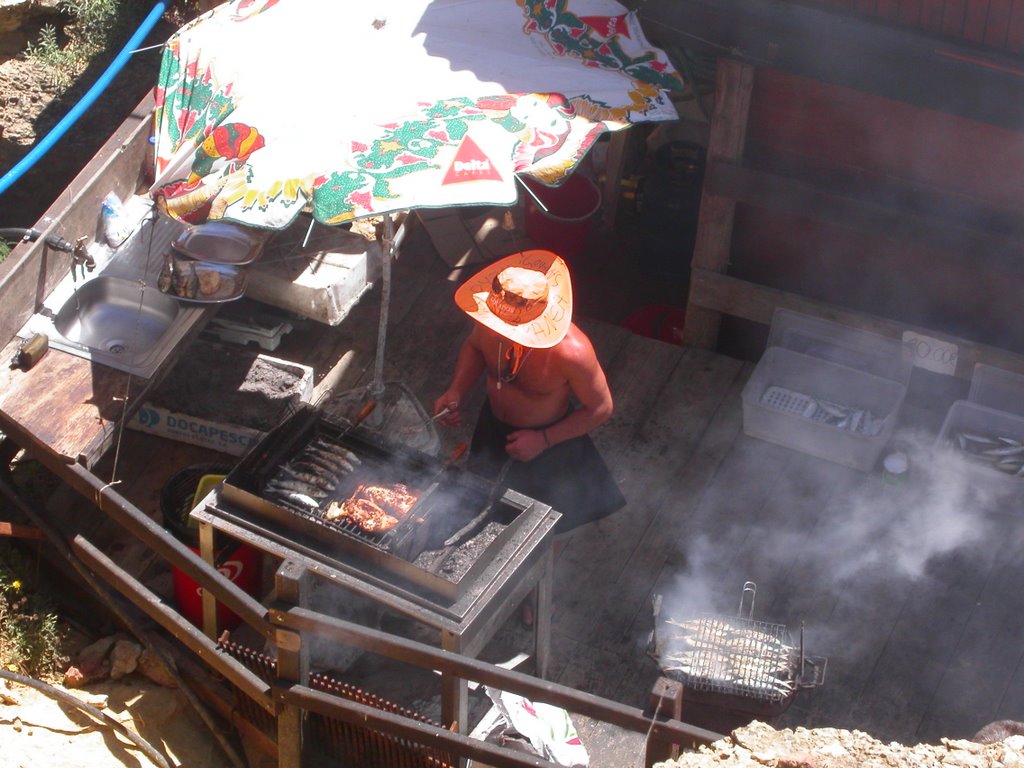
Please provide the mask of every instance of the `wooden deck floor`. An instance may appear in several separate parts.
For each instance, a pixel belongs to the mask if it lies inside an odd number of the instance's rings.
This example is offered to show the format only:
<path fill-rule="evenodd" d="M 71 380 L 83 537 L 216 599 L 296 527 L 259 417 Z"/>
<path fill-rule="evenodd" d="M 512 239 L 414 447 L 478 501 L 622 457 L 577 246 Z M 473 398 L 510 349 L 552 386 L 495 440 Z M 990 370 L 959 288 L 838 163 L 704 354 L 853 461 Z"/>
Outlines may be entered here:
<path fill-rule="evenodd" d="M 884 740 L 936 742 L 942 736 L 967 737 L 990 720 L 1024 715 L 1022 620 L 1017 596 L 1024 577 L 1024 558 L 1014 505 L 990 503 L 979 490 L 966 488 L 946 467 L 928 467 L 925 455 L 957 390 L 914 383 L 899 435 L 916 461 L 910 481 L 900 485 L 744 435 L 740 394 L 754 365 L 728 357 L 667 344 L 630 333 L 618 325 L 584 316 L 578 320 L 594 341 L 616 399 L 616 415 L 595 436 L 629 502 L 624 511 L 574 532 L 556 566 L 553 671 L 555 681 L 642 707 L 659 671 L 646 653 L 653 624 L 652 598 L 661 594 L 664 614 L 682 618 L 706 612 L 732 614 L 737 610 L 743 583 L 757 583 L 754 619 L 785 625 L 796 637 L 803 622 L 807 653 L 829 658 L 824 685 L 800 693 L 775 725 L 858 728 Z M 410 243 L 397 270 L 384 378 L 403 381 L 427 407 L 444 387 L 468 324 L 450 301 L 457 282 L 447 280 L 447 268 L 426 248 Z M 372 299 L 338 331 L 364 340 L 377 317 Z M 577 293 L 615 283 L 614 267 L 605 262 L 577 281 Z M 370 356 L 358 352 L 340 387 L 366 380 Z M 468 435 L 468 427 L 444 433 L 442 454 Z"/>
<path fill-rule="evenodd" d="M 592 337 L 616 398 L 616 415 L 594 436 L 629 501 L 622 512 L 573 532 L 556 566 L 552 678 L 558 682 L 636 706 L 644 706 L 659 670 L 646 652 L 654 624 L 651 599 L 661 594 L 664 613 L 680 619 L 705 612 L 735 614 L 744 582 L 757 583 L 754 619 L 786 625 L 795 634 L 804 623 L 807 653 L 829 658 L 824 685 L 799 693 L 789 711 L 771 721 L 777 727 L 836 727 L 862 730 L 881 740 L 937 742 L 941 737 L 967 737 L 991 719 L 1024 717 L 1024 672 L 1020 597 L 1024 576 L 1018 505 L 989 503 L 978 489 L 963 488 L 946 468 L 928 465 L 921 447 L 931 444 L 949 402 L 915 391 L 908 399 L 903 432 L 915 463 L 910 480 L 900 485 L 744 435 L 741 393 L 754 365 L 730 357 L 679 347 L 632 334 L 616 324 L 582 315 L 577 321 Z M 454 308 L 447 266 L 413 237 L 396 268 L 384 378 L 403 382 L 427 407 L 443 389 L 469 321 Z M 342 325 L 311 341 L 322 329 L 298 328 L 274 354 L 313 365 L 320 374 L 340 358 L 340 391 L 366 382 L 371 374 L 378 303 L 371 292 Z M 640 765 L 635 744 L 626 739 L 592 765 Z M 443 433 L 442 455 L 468 436 L 468 426 Z M 511 623 L 503 638 L 513 642 L 521 629 Z"/>

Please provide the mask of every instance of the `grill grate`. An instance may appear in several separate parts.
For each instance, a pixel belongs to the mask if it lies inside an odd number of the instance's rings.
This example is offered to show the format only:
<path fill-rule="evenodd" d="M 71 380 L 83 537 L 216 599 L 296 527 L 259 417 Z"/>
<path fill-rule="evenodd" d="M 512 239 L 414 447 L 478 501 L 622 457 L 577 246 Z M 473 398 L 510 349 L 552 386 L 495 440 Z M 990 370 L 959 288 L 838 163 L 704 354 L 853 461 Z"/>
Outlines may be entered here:
<path fill-rule="evenodd" d="M 799 662 L 799 649 L 792 646 L 784 626 L 748 619 L 708 615 L 684 622 L 666 621 L 669 630 L 661 660 L 663 671 L 695 690 L 742 697 L 764 702 L 779 702 L 795 693 L 797 687 L 796 672 Z"/>

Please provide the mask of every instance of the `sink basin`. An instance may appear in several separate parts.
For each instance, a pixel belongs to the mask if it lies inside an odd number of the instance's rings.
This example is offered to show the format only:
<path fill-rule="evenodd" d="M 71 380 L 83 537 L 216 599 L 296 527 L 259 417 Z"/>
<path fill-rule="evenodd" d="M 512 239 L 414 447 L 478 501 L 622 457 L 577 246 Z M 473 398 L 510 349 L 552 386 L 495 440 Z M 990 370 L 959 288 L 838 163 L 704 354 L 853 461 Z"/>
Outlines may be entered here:
<path fill-rule="evenodd" d="M 134 358 L 150 351 L 160 340 L 172 325 L 179 312 L 179 302 L 151 287 L 142 287 L 139 282 L 113 277 L 100 276 L 83 284 L 67 299 L 54 318 L 54 328 L 67 340 L 107 354 Z"/>
<path fill-rule="evenodd" d="M 91 277 L 72 269 L 43 301 L 18 334 L 23 339 L 40 332 L 48 337 L 50 347 L 104 366 L 145 378 L 153 376 L 188 335 L 208 314 L 206 305 L 186 303 L 162 292 L 157 288 L 163 261 L 160 255 L 170 251 L 172 240 L 184 226 L 164 215 L 145 220 L 125 244 L 112 252 L 97 251 L 95 268 Z"/>

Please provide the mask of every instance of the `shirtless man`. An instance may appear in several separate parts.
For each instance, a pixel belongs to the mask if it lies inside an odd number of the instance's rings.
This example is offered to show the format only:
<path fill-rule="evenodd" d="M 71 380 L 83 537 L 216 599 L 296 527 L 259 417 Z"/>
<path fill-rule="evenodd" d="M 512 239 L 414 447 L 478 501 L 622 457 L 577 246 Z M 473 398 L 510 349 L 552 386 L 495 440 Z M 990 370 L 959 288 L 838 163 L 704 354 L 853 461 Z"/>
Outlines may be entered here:
<path fill-rule="evenodd" d="M 449 387 L 434 403 L 434 413 L 448 412 L 438 420 L 447 426 L 461 423 L 460 405 L 483 374 L 488 398 L 478 420 L 470 448 L 469 469 L 486 477 L 497 477 L 507 464 L 506 485 L 550 506 L 563 515 L 555 530 L 558 534 L 616 511 L 626 503 L 588 434 L 611 417 L 614 403 L 605 376 L 589 339 L 572 321 L 572 295 L 568 270 L 563 260 L 548 251 L 525 251 L 494 262 L 461 286 L 454 297 L 458 306 L 476 321 L 459 354 Z"/>

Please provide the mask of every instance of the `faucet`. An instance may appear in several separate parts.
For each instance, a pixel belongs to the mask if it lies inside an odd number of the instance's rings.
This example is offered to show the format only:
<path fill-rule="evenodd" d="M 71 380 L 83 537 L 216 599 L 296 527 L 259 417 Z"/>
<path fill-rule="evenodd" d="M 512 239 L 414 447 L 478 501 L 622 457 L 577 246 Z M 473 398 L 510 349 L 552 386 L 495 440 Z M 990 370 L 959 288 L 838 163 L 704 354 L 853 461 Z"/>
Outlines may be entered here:
<path fill-rule="evenodd" d="M 92 272 L 96 267 L 96 263 L 94 258 L 85 245 L 88 237 L 79 237 L 72 248 L 72 264 L 71 268 L 73 280 L 77 281 L 75 277 L 76 274 L 75 269 L 80 266 L 82 269 L 82 278 L 84 281 L 86 272 Z"/>

